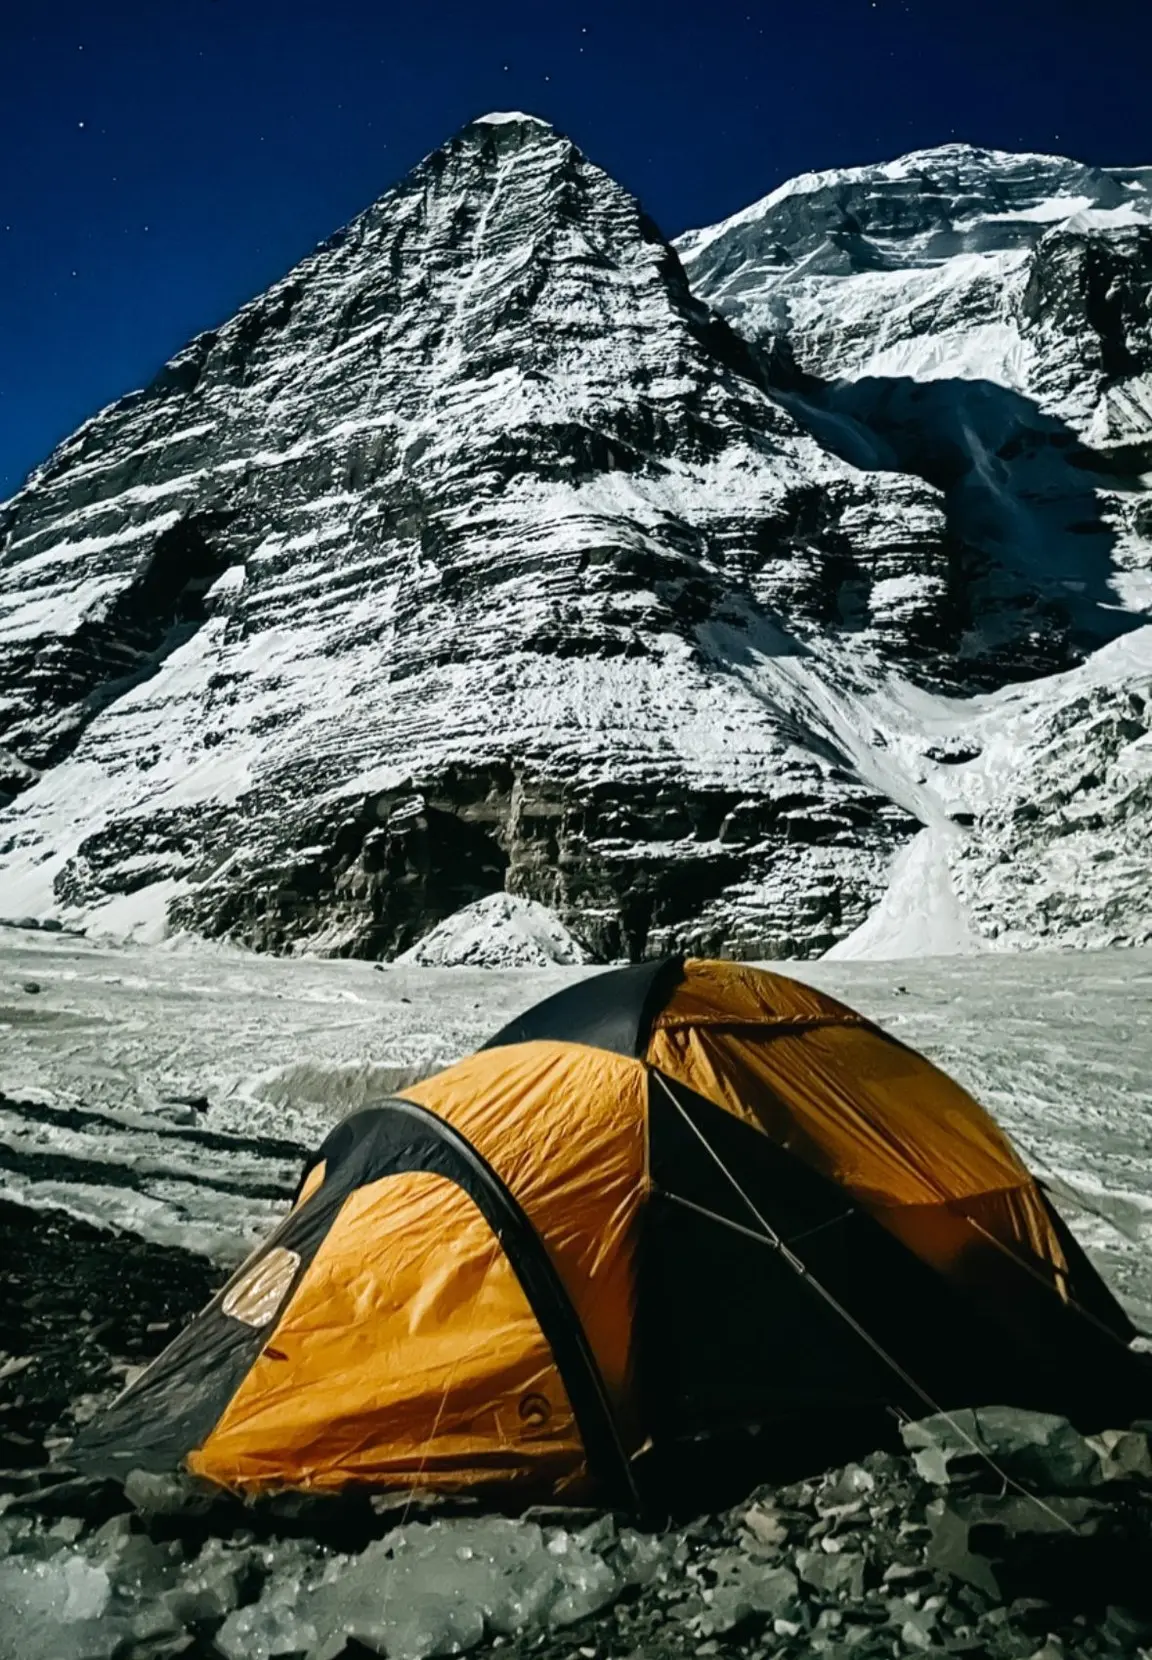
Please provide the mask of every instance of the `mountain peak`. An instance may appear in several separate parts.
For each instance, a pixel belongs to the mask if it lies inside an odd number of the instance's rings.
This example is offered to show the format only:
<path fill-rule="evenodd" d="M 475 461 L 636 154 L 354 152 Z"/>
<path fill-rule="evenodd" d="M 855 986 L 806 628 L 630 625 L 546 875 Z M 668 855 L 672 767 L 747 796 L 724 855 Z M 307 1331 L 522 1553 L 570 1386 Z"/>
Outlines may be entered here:
<path fill-rule="evenodd" d="M 1066 167 L 1071 159 L 1059 154 L 1046 152 L 1011 152 L 964 141 L 955 141 L 945 144 L 917 149 L 887 162 L 863 166 L 849 171 L 862 173 L 876 171 L 888 176 L 898 176 L 906 171 L 965 162 L 994 168 L 1007 167 L 1018 169 L 1024 164 L 1040 162 Z"/>
<path fill-rule="evenodd" d="M 521 125 L 534 126 L 550 131 L 554 130 L 548 121 L 533 114 L 520 111 L 493 111 L 475 118 L 471 125 Z"/>
<path fill-rule="evenodd" d="M 967 186 L 991 186 L 996 179 L 1026 197 L 1030 192 L 1037 200 L 1072 182 L 1091 177 L 1106 191 L 1111 180 L 1105 173 L 1062 156 L 998 151 L 960 141 L 911 152 L 894 159 L 800 174 L 790 178 L 763 197 L 713 226 L 690 230 L 676 240 L 681 254 L 698 253 L 728 231 L 768 221 L 781 207 L 804 197 L 794 210 L 803 214 L 814 211 L 809 200 L 830 193 L 873 191 L 920 194 L 925 182 L 957 192 Z"/>
<path fill-rule="evenodd" d="M 989 149 L 961 141 L 911 152 L 891 160 L 798 175 L 717 225 L 691 230 L 676 239 L 676 248 L 707 299 L 717 303 L 708 273 L 746 260 L 754 249 L 769 273 L 803 280 L 902 265 L 934 265 L 959 253 L 1008 251 L 1043 234 L 1044 227 L 1092 208 L 1111 212 L 1135 201 L 1139 208 L 1150 193 L 1141 169 L 1105 170 L 1063 156 Z"/>
<path fill-rule="evenodd" d="M 85 423 L 5 508 L 0 531 L 0 871 L 6 909 L 153 934 L 168 924 L 269 949 L 394 956 L 451 920 L 427 949 L 457 958 L 512 934 L 516 949 L 554 954 L 553 916 L 597 958 L 725 950 L 737 956 L 813 955 L 852 932 L 883 889 L 892 853 L 922 823 L 946 883 L 960 825 L 986 811 L 982 771 L 963 794 L 981 711 L 873 695 L 898 677 L 964 692 L 1062 668 L 1115 621 L 1110 557 L 1125 501 L 1099 506 L 1074 436 L 1014 392 L 964 380 L 964 367 L 1037 362 L 1090 411 L 1113 361 L 1126 373 L 1117 407 L 1142 444 L 1146 299 L 1138 250 L 1103 251 L 1096 288 L 1081 281 L 1083 249 L 1049 248 L 1044 228 L 1084 204 L 1127 214 L 1143 185 L 1068 164 L 991 167 L 972 149 L 805 179 L 712 235 L 708 256 L 679 262 L 631 195 L 541 117 L 501 110 L 472 121 L 277 284 L 179 353 L 151 385 Z M 1116 916 L 1143 938 L 1143 882 L 1125 883 L 1148 818 L 1132 816 L 1132 857 L 1114 861 Z M 1123 755 L 1149 723 L 1117 693 L 1115 721 L 1096 721 Z M 993 470 L 1003 503 L 956 487 L 955 458 L 971 430 L 976 485 Z M 1009 799 L 994 847 L 1016 848 L 1025 818 Z M 776 383 L 773 331 L 784 334 L 797 371 Z M 890 382 L 832 387 L 862 362 Z M 1117 762 L 1114 796 L 1130 790 L 1136 759 Z M 986 720 L 991 763 L 1001 763 L 996 710 Z M 908 363 L 948 378 L 925 394 Z M 1081 930 L 1076 887 L 1060 927 Z M 1103 892 L 1091 840 L 1080 863 Z M 1144 559 L 1135 518 L 1124 558 Z M 1042 903 L 1034 935 L 1058 937 Z M 1043 800 L 1067 799 L 1059 768 Z M 1053 750 L 1038 716 L 1036 754 Z M 994 862 L 981 886 L 1010 880 Z"/>

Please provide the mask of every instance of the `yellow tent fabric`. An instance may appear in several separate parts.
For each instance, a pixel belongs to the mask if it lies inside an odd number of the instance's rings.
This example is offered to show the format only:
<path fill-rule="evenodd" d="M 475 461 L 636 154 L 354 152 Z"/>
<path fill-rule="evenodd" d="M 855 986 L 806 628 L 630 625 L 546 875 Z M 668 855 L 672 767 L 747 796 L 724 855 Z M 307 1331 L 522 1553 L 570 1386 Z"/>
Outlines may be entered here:
<path fill-rule="evenodd" d="M 586 1485 L 584 1453 L 562 1381 L 516 1276 L 490 1227 L 464 1192 L 440 1176 L 416 1172 L 371 1183 L 348 1196 L 303 1280 L 210 1437 L 188 1460 L 193 1473 L 247 1491 L 289 1485 L 322 1490 L 360 1481 L 418 1480 L 452 1487 L 524 1485 L 575 1497 Z M 477 1054 L 405 1093 L 462 1132 L 510 1188 L 549 1248 L 623 1422 L 627 1422 L 635 1292 L 635 1231 L 645 1192 L 645 1074 L 638 1062 L 575 1045 L 540 1045 Z"/>
<path fill-rule="evenodd" d="M 465 1193 L 442 1177 L 414 1172 L 374 1183 L 350 1196 L 296 1296 L 207 1443 L 188 1460 L 194 1473 L 249 1491 L 287 1483 L 323 1490 L 353 1479 L 377 1483 L 404 1478 L 465 1487 L 478 1473 L 511 1488 L 528 1473 L 559 1487 L 582 1468 L 582 1449 L 562 1383 L 534 1316 L 495 1235 Z"/>
<path fill-rule="evenodd" d="M 961 1279 L 995 1280 L 995 1253 L 1005 1254 L 1067 1296 L 1069 1265 L 1035 1181 L 991 1117 L 970 1095 L 923 1057 L 897 1043 L 835 999 L 786 977 L 734 963 L 687 961 L 682 982 L 655 1019 L 647 1050 L 648 1062 L 739 1117 L 758 1126 L 777 1144 L 841 1186 L 930 1265 Z M 1004 1290 L 1019 1296 L 1018 1274 L 1010 1274 Z"/>

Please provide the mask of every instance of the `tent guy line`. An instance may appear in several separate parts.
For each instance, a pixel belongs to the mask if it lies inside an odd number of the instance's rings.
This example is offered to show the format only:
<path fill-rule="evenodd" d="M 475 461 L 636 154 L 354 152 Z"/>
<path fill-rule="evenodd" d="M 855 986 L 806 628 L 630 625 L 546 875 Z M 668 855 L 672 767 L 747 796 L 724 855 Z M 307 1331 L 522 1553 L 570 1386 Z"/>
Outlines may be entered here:
<path fill-rule="evenodd" d="M 1030 1501 L 1060 1527 L 1074 1534 L 1075 1528 L 1040 1497 L 1012 1477 L 982 1444 L 900 1364 L 808 1269 L 803 1262 L 770 1225 L 747 1194 L 735 1176 L 682 1107 L 675 1094 L 658 1070 L 653 1075 L 686 1123 L 755 1219 L 762 1232 L 758 1234 L 702 1207 L 692 1207 L 719 1225 L 735 1229 L 778 1253 L 791 1269 L 823 1299 L 832 1309 L 920 1399 L 930 1412 L 943 1418 L 955 1432 L 1005 1485 Z"/>
<path fill-rule="evenodd" d="M 976 1400 L 1057 1413 L 1090 1430 L 1152 1416 L 1152 1363 L 1130 1347 L 1135 1328 L 1005 1134 L 970 1095 L 916 1052 L 817 989 L 744 964 L 675 957 L 584 978 L 521 1014 L 472 1055 L 344 1118 L 308 1159 L 293 1209 L 234 1282 L 179 1335 L 150 1370 L 73 1441 L 76 1466 L 93 1475 L 176 1468 L 246 1496 L 285 1488 L 329 1493 L 353 1486 L 475 1494 L 507 1504 L 594 1502 L 654 1514 L 725 1471 L 741 1481 L 821 1439 L 855 1455 L 892 1437 L 894 1419 L 927 1408 L 945 1417 Z M 1008 1479 L 985 1447 L 956 1428 L 1002 1482 Z"/>

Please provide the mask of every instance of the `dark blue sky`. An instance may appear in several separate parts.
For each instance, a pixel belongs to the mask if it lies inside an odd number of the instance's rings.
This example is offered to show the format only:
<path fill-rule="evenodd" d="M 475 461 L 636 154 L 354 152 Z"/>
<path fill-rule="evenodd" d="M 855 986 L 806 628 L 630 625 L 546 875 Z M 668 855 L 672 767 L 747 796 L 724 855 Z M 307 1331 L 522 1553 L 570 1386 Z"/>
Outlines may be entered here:
<path fill-rule="evenodd" d="M 998 147 L 1053 150 L 1098 163 L 1152 163 L 1149 78 L 1152 0 L 697 0 L 586 0 L 112 0 L 0 0 L 0 498 L 87 414 L 145 379 L 193 333 L 222 319 L 385 189 L 468 118 L 491 109 L 523 108 L 548 117 L 636 193 L 668 234 L 727 215 L 798 171 L 870 161 L 956 138 Z"/>

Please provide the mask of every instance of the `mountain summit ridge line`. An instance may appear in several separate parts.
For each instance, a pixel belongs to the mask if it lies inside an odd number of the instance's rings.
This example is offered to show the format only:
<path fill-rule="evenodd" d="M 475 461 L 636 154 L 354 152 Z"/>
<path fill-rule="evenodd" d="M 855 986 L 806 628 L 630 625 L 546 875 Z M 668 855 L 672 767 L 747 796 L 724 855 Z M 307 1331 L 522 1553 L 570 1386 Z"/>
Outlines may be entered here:
<path fill-rule="evenodd" d="M 177 926 L 263 948 L 392 957 L 459 910 L 502 890 L 548 906 L 593 959 L 684 949 L 769 957 L 850 948 L 912 836 L 958 916 L 951 945 L 1144 937 L 1127 866 L 1102 876 L 1104 923 L 1066 879 L 1043 916 L 1028 891 L 1054 855 L 980 772 L 1004 737 L 1000 700 L 1026 683 L 1020 758 L 1052 754 L 1043 723 L 1079 698 L 1089 729 L 1109 725 L 1096 812 L 1104 824 L 1119 792 L 1136 836 L 1147 804 L 1126 755 L 1147 709 L 1139 644 L 1149 552 L 1143 501 L 1145 346 L 1131 296 L 1091 325 L 1091 262 L 1147 294 L 1141 170 L 1119 204 L 1076 210 L 1117 220 L 1052 229 L 1003 250 L 1004 181 L 990 181 L 984 254 L 946 252 L 947 225 L 882 237 L 827 203 L 772 256 L 733 245 L 732 229 L 668 244 L 635 201 L 541 119 L 514 112 L 473 122 L 272 288 L 176 355 L 152 384 L 85 422 L 0 513 L 0 885 L 3 909 L 149 935 Z M 915 283 L 974 256 L 1000 264 L 951 287 L 965 305 L 1017 306 L 1012 327 L 1052 372 L 1050 387 L 909 374 L 897 389 L 843 373 L 868 306 L 854 279 Z M 943 220 L 939 187 L 919 183 L 909 199 Z M 1020 882 L 980 865 L 994 841 Z M 1059 307 L 1026 304 L 1030 282 L 1062 297 Z M 1126 663 L 1118 678 L 1091 668 L 1110 652 Z M 919 938 L 943 938 L 926 911 Z"/>

